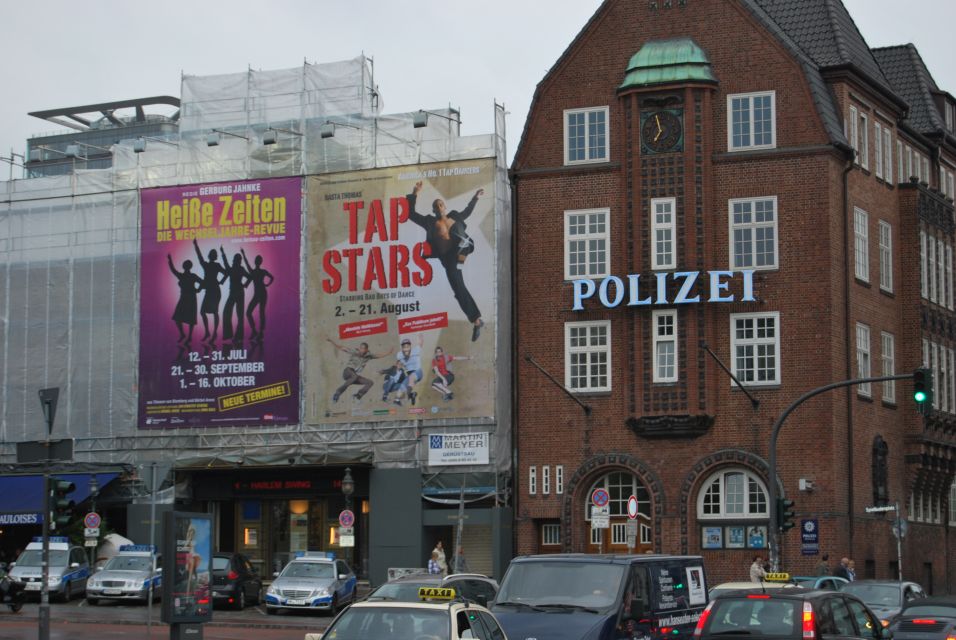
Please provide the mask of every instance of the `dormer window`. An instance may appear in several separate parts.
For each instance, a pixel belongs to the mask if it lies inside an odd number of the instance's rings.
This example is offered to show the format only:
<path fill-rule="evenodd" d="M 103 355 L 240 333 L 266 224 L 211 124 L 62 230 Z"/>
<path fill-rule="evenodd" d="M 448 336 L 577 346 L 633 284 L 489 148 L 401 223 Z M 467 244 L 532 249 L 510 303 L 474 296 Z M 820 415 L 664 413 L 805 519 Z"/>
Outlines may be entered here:
<path fill-rule="evenodd" d="M 946 101 L 944 104 L 945 127 L 951 132 L 956 131 L 956 104 Z"/>

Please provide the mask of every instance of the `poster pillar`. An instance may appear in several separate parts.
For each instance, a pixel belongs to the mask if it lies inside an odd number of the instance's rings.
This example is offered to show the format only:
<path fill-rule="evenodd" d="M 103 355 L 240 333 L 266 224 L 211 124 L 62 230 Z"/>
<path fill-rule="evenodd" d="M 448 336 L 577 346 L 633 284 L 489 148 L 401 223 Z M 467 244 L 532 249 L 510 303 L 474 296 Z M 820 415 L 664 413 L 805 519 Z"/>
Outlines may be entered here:
<path fill-rule="evenodd" d="M 209 514 L 172 511 L 164 514 L 163 573 L 162 621 L 170 625 L 170 640 L 188 639 L 194 640 L 201 639 L 203 634 L 202 624 L 212 620 L 212 544 L 211 540 L 212 520 Z"/>

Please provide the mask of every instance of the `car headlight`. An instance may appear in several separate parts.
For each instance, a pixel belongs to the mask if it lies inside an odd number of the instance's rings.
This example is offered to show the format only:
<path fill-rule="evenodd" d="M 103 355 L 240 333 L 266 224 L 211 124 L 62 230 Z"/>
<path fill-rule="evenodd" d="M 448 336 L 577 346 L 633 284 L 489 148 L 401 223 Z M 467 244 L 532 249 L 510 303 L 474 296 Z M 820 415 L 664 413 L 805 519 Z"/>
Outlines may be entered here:
<path fill-rule="evenodd" d="M 51 576 L 49 579 L 49 585 L 57 585 L 62 581 L 62 577 L 55 576 Z"/>
<path fill-rule="evenodd" d="M 267 589 L 267 594 L 270 595 L 279 595 L 278 589 L 273 585 L 270 585 Z"/>
<path fill-rule="evenodd" d="M 87 587 L 90 588 L 98 588 L 98 584 L 95 580 L 91 579 L 89 581 L 88 579 Z"/>
<path fill-rule="evenodd" d="M 320 588 L 313 591 L 313 597 L 326 597 L 330 594 L 328 588 Z"/>

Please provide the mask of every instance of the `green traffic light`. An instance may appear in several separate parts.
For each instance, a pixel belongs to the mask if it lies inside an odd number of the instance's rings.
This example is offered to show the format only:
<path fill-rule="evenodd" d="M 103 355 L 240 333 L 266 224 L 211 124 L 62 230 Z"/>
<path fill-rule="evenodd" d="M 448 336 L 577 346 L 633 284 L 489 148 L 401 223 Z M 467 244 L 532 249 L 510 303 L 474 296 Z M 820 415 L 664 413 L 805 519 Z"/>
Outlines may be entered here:
<path fill-rule="evenodd" d="M 926 401 L 927 397 L 925 392 L 921 391 L 916 391 L 914 394 L 914 400 L 918 403 L 922 403 Z"/>

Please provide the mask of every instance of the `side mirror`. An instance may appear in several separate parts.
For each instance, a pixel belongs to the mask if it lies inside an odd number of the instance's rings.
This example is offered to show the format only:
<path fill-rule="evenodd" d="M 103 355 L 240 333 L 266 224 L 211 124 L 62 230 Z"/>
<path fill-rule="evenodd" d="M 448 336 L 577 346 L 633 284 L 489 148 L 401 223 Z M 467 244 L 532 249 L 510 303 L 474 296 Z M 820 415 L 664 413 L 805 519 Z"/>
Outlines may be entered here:
<path fill-rule="evenodd" d="M 6 567 L 9 569 L 11 569 L 15 567 L 16 566 L 16 562 L 12 562 Z"/>
<path fill-rule="evenodd" d="M 277 571 L 272 573 L 274 578 L 278 578 L 279 574 L 279 572 Z"/>
<path fill-rule="evenodd" d="M 99 566 L 95 567 L 95 572 L 99 572 L 103 571 L 103 566 Z"/>
<path fill-rule="evenodd" d="M 633 620 L 638 621 L 644 618 L 645 613 L 644 608 L 644 603 L 642 600 L 634 599 L 630 601 L 630 610 L 629 619 Z"/>
<path fill-rule="evenodd" d="M 79 563 L 75 562 L 74 562 L 70 564 L 70 568 L 76 569 L 74 568 L 79 568 Z"/>
<path fill-rule="evenodd" d="M 163 570 L 162 567 L 158 567 L 156 570 L 156 573 L 162 573 Z"/>
<path fill-rule="evenodd" d="M 342 574 L 338 574 L 338 580 L 346 580 L 348 579 L 348 575 L 343 573 Z"/>

